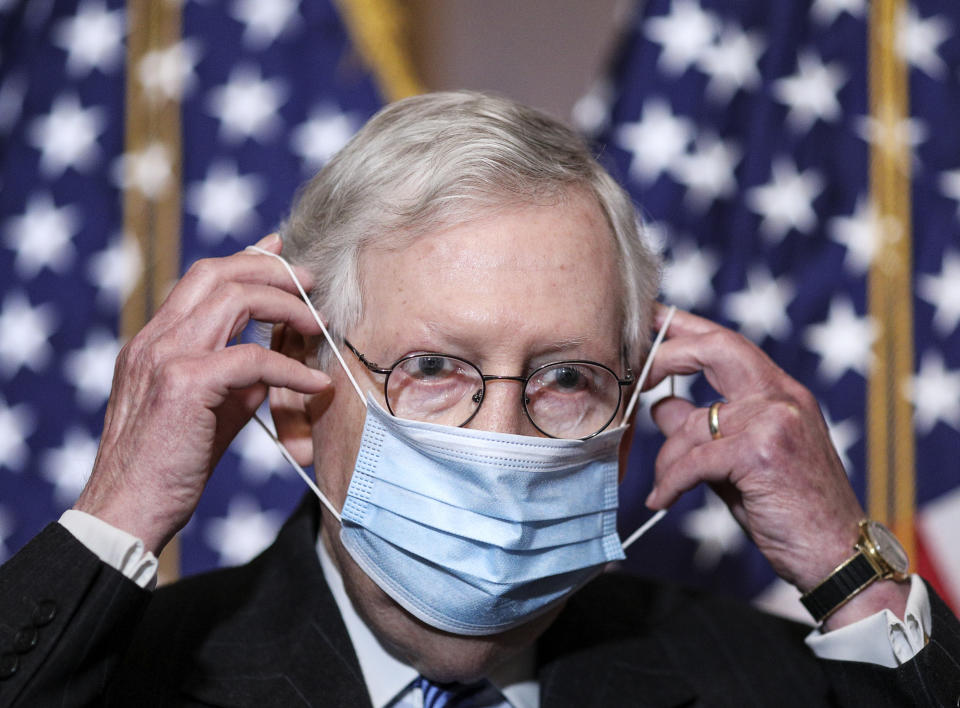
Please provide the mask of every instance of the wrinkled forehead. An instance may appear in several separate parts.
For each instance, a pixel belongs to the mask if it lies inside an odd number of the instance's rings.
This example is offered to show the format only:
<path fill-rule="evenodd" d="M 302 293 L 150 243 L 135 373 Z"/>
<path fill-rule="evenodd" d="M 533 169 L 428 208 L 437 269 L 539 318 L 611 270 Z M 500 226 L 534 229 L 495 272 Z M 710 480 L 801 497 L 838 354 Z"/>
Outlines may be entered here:
<path fill-rule="evenodd" d="M 619 348 L 623 313 L 621 280 L 616 246 L 608 223 L 595 198 L 584 191 L 572 191 L 553 201 L 502 205 L 455 224 L 413 234 L 399 234 L 365 250 L 359 262 L 363 307 L 362 322 L 375 322 L 378 329 L 391 326 L 387 318 L 448 326 L 461 332 L 472 327 L 479 332 L 503 327 L 532 339 L 552 328 L 558 338 L 597 340 L 597 345 Z"/>

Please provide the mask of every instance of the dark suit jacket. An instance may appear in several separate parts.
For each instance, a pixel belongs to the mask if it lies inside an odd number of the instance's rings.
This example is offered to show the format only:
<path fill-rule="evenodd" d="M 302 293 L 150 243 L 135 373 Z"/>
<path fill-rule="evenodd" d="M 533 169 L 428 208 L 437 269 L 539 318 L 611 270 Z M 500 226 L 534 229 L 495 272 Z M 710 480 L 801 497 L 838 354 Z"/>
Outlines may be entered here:
<path fill-rule="evenodd" d="M 95 705 L 122 706 L 178 705 L 269 706 L 370 706 L 358 662 L 314 552 L 319 515 L 315 500 L 306 498 L 269 549 L 247 565 L 189 578 L 150 595 L 98 560 L 59 525 L 52 524 L 0 570 L 0 689 L 0 706 Z M 955 705 L 960 692 L 960 625 L 938 598 L 934 597 L 934 635 L 926 649 L 901 669 L 816 660 L 802 642 L 806 628 L 758 613 L 743 605 L 612 573 L 601 577 L 576 594 L 538 644 L 538 672 L 543 706 L 860 706 Z"/>

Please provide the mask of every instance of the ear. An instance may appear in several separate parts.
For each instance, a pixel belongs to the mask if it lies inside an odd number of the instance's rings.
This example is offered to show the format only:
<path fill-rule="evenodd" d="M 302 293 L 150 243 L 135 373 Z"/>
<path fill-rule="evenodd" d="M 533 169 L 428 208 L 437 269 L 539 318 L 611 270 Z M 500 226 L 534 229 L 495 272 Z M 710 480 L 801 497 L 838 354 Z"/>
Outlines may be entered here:
<path fill-rule="evenodd" d="M 271 387 L 269 393 L 269 403 L 278 438 L 301 466 L 313 465 L 313 444 L 311 424 L 307 409 L 308 402 L 303 394 L 284 388 Z M 278 324 L 273 327 L 270 348 L 305 364 L 309 347 L 303 336 L 287 325 Z"/>

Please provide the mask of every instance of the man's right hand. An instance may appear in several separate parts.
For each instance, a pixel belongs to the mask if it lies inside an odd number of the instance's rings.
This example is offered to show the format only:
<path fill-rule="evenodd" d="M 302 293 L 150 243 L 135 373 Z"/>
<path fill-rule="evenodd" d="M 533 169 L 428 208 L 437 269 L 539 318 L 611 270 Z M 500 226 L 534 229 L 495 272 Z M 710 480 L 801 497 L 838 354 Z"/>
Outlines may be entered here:
<path fill-rule="evenodd" d="M 191 516 L 215 465 L 231 441 L 265 399 L 269 387 L 282 387 L 311 396 L 331 387 L 326 374 L 257 344 L 228 345 L 251 320 L 286 324 L 306 336 L 321 332 L 282 264 L 275 259 L 243 251 L 230 257 L 199 261 L 189 269 L 148 324 L 119 352 L 99 450 L 91 477 L 74 506 L 142 539 L 156 555 Z M 277 254 L 282 246 L 279 236 L 270 235 L 256 245 Z M 307 292 L 313 280 L 305 269 L 294 269 Z"/>

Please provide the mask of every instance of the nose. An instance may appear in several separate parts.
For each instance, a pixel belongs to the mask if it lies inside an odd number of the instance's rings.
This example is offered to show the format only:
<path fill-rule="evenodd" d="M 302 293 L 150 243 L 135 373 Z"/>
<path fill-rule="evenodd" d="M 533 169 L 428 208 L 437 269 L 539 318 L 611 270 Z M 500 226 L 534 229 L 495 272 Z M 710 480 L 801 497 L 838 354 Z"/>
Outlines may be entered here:
<path fill-rule="evenodd" d="M 479 410 L 466 427 L 473 429 L 512 434 L 527 435 L 534 435 L 538 434 L 523 411 L 521 398 L 524 384 L 520 381 L 505 379 L 497 379 L 486 382 L 485 391 Z"/>

